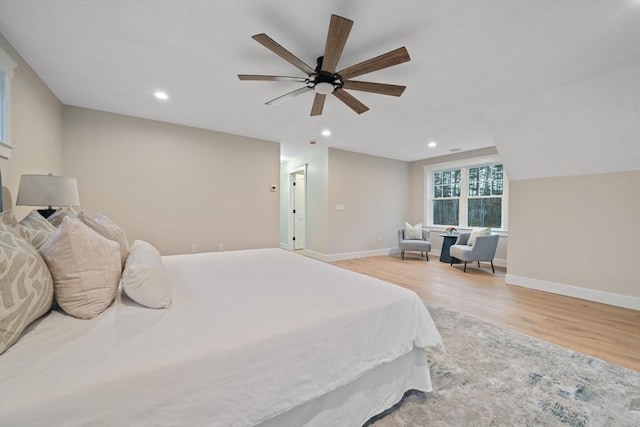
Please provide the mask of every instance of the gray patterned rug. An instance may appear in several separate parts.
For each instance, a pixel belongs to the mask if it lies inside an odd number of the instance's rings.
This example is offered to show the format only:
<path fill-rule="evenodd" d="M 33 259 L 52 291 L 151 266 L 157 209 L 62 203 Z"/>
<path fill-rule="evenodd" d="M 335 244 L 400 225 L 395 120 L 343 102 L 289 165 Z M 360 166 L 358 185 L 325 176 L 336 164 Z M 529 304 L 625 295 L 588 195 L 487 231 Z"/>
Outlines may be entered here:
<path fill-rule="evenodd" d="M 448 352 L 442 354 L 432 351 L 427 352 L 431 370 L 434 390 L 430 395 L 417 392 L 410 393 L 395 407 L 367 423 L 367 427 L 476 426 L 569 426 L 573 427 L 592 426 L 640 426 L 640 373 L 512 331 L 488 323 L 444 308 L 428 307 L 444 341 Z"/>

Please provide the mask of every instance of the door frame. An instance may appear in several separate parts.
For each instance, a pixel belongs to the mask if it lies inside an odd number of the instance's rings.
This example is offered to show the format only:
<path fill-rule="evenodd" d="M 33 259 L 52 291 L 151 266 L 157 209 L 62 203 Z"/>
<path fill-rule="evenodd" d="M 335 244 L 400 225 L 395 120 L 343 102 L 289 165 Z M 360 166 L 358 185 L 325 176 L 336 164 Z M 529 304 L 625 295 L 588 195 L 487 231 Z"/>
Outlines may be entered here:
<path fill-rule="evenodd" d="M 295 219 L 293 213 L 295 190 L 293 183 L 295 180 L 295 175 L 301 172 L 303 173 L 305 182 L 304 196 L 305 216 L 307 216 L 307 163 L 287 170 L 288 176 L 288 189 L 289 193 L 287 211 L 288 234 L 287 243 L 289 250 L 295 250 L 295 245 L 293 240 L 295 227 L 294 223 Z M 306 239 L 307 225 L 307 221 L 305 218 L 305 241 Z M 304 251 L 306 248 L 306 241 L 305 242 L 305 248 L 301 249 Z"/>

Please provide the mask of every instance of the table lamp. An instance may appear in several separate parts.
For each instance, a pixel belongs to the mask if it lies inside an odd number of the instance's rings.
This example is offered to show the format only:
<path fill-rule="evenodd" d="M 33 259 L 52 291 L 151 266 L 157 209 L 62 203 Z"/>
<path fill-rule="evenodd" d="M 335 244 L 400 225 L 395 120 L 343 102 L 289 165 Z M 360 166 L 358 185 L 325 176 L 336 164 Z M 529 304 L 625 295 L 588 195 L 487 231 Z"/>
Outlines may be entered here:
<path fill-rule="evenodd" d="M 67 177 L 55 176 L 51 174 L 46 175 L 26 174 L 21 176 L 16 204 L 26 206 L 48 206 L 48 209 L 38 209 L 39 213 L 47 219 L 55 211 L 54 207 L 64 207 L 79 206 L 79 198 L 76 179 Z"/>

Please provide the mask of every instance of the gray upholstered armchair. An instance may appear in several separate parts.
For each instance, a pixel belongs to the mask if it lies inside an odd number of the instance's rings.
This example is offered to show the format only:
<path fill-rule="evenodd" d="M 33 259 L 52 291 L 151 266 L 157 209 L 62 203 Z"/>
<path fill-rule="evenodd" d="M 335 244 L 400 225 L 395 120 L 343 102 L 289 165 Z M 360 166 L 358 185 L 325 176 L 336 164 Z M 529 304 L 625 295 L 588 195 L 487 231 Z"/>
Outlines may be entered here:
<path fill-rule="evenodd" d="M 466 268 L 467 262 L 478 262 L 478 267 L 480 267 L 480 262 L 490 262 L 494 274 L 495 270 L 492 262 L 495 254 L 499 237 L 497 234 L 493 234 L 484 236 L 477 236 L 473 245 L 468 245 L 467 243 L 471 234 L 470 232 L 459 233 L 458 239 L 455 244 L 450 247 L 450 253 L 451 257 L 456 258 L 464 262 L 464 272 L 466 272 Z M 450 264 L 451 266 L 453 263 L 453 259 Z"/>
<path fill-rule="evenodd" d="M 404 260 L 405 251 L 412 251 L 421 252 L 421 257 L 426 255 L 426 259 L 428 262 L 428 253 L 431 249 L 431 244 L 429 240 L 429 230 L 422 228 L 422 240 L 410 239 L 405 239 L 404 228 L 400 228 L 398 231 L 398 247 L 401 253 L 402 260 Z"/>

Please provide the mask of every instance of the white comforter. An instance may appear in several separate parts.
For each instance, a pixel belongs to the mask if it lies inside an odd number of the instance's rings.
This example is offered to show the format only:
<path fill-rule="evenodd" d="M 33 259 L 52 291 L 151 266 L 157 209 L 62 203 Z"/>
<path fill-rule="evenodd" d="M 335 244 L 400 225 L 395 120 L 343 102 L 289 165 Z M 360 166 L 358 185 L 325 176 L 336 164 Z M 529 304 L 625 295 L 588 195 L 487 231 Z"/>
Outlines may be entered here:
<path fill-rule="evenodd" d="M 344 385 L 377 367 L 417 348 L 442 346 L 441 338 L 423 302 L 410 290 L 277 249 L 267 249 L 217 253 L 171 256 L 162 258 L 173 283 L 173 306 L 166 310 L 153 310 L 139 306 L 122 296 L 96 320 L 78 320 L 55 311 L 32 327 L 15 346 L 0 357 L 0 425 L 129 426 L 252 426 Z"/>

